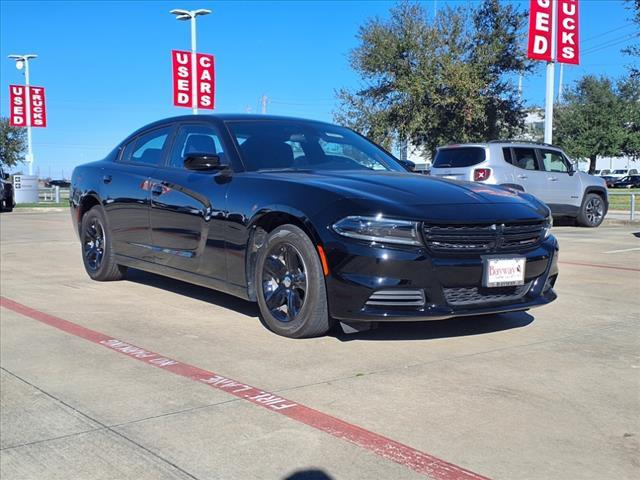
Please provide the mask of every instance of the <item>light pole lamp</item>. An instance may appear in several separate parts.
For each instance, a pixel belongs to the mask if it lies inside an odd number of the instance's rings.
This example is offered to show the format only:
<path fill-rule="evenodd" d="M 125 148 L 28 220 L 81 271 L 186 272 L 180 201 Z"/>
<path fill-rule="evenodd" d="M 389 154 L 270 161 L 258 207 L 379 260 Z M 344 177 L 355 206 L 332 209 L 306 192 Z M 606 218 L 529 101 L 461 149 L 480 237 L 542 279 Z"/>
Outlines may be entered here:
<path fill-rule="evenodd" d="M 191 57 L 192 79 L 192 107 L 194 115 L 198 113 L 197 102 L 197 93 L 196 86 L 197 82 L 196 77 L 197 73 L 196 46 L 196 17 L 203 15 L 207 15 L 211 13 L 211 10 L 205 9 L 190 10 L 174 9 L 169 13 L 176 15 L 176 19 L 182 21 L 190 20 L 191 28 Z"/>
<path fill-rule="evenodd" d="M 12 54 L 7 57 L 16 61 L 16 69 L 23 70 L 24 68 L 25 82 L 25 94 L 26 102 L 25 109 L 27 129 L 27 160 L 29 171 L 29 175 L 33 175 L 33 164 L 32 141 L 31 130 L 30 91 L 29 87 L 30 83 L 29 72 L 29 60 L 37 58 L 37 55 L 33 54 L 28 54 L 20 55 Z"/>

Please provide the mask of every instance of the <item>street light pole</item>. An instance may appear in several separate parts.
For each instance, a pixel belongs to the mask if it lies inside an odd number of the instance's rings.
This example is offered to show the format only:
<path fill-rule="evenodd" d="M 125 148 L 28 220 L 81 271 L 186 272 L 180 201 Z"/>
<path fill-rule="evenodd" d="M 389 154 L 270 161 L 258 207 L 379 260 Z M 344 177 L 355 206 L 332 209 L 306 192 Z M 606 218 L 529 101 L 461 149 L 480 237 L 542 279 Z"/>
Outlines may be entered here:
<path fill-rule="evenodd" d="M 26 105 L 24 106 L 25 110 L 25 115 L 27 127 L 27 160 L 29 172 L 29 175 L 33 175 L 33 160 L 32 143 L 31 120 L 30 84 L 29 67 L 29 60 L 37 58 L 37 55 L 32 54 L 20 55 L 11 54 L 8 57 L 16 61 L 16 67 L 20 70 L 24 67 L 25 83 L 25 93 Z"/>
<path fill-rule="evenodd" d="M 176 15 L 176 19 L 183 21 L 190 20 L 191 30 L 191 57 L 192 79 L 191 94 L 192 92 L 192 109 L 194 115 L 198 114 L 197 75 L 197 65 L 196 42 L 196 17 L 200 15 L 206 15 L 211 13 L 211 10 L 206 9 L 190 10 L 175 9 L 170 11 L 170 13 Z"/>
<path fill-rule="evenodd" d="M 552 144 L 553 132 L 553 119 L 554 97 L 554 82 L 556 55 L 556 36 L 557 22 L 552 20 L 551 51 L 551 61 L 547 62 L 546 71 L 545 115 L 544 142 L 548 144 Z M 557 0 L 552 0 L 552 11 L 551 18 L 555 20 L 557 13 Z"/>

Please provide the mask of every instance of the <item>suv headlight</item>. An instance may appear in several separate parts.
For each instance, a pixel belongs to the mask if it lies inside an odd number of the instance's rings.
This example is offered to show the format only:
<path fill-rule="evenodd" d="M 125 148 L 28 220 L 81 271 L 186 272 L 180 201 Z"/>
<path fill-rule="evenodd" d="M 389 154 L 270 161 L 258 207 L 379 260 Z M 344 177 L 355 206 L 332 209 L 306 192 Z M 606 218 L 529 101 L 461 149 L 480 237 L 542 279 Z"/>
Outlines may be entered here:
<path fill-rule="evenodd" d="M 335 232 L 343 236 L 363 240 L 384 243 L 389 243 L 409 245 L 422 245 L 418 231 L 418 222 L 384 218 L 380 215 L 375 217 L 355 216 L 349 216 L 335 223 L 332 227 Z"/>
<path fill-rule="evenodd" d="M 550 236 L 552 227 L 553 225 L 553 218 L 551 214 L 545 219 L 544 230 L 544 239 L 548 238 Z"/>

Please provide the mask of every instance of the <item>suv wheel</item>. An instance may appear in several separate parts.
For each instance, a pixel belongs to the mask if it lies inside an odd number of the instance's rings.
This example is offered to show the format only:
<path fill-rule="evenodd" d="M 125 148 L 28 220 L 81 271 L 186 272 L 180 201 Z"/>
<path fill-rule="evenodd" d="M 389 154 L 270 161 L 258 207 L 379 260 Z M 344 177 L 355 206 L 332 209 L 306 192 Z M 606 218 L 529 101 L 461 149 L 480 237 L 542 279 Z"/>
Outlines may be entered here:
<path fill-rule="evenodd" d="M 81 226 L 81 241 L 83 262 L 87 273 L 93 279 L 99 281 L 110 281 L 122 279 L 126 271 L 126 267 L 119 265 L 115 262 L 113 248 L 111 241 L 111 235 L 107 225 L 106 218 L 103 209 L 99 206 L 94 206 L 83 216 Z"/>
<path fill-rule="evenodd" d="M 260 249 L 257 260 L 255 283 L 257 287 L 257 297 L 262 321 L 272 331 L 283 336 L 293 338 L 313 337 L 325 334 L 330 328 L 325 284 L 322 266 L 314 245 L 301 229 L 292 225 L 284 225 L 277 228 L 268 235 L 265 245 Z"/>
<path fill-rule="evenodd" d="M 605 205 L 601 196 L 593 193 L 589 193 L 585 196 L 579 214 L 577 218 L 578 222 L 581 226 L 593 228 L 598 226 L 603 222 L 605 214 Z"/>

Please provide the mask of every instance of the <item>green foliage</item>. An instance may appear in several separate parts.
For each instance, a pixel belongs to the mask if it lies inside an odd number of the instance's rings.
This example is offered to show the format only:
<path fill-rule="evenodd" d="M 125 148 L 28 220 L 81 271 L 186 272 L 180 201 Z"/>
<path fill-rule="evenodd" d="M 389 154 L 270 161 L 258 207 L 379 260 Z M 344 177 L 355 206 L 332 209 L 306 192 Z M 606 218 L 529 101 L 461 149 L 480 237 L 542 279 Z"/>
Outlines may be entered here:
<path fill-rule="evenodd" d="M 531 66 L 519 45 L 519 37 L 525 29 L 526 16 L 511 5 L 504 5 L 498 0 L 485 0 L 481 3 L 440 9 L 435 19 L 430 20 L 421 4 L 403 2 L 392 8 L 388 19 L 373 18 L 359 29 L 360 45 L 351 52 L 350 65 L 361 77 L 362 87 L 352 91 L 343 88 L 337 92 L 342 108 L 334 115 L 337 122 L 348 125 L 387 147 L 395 140 L 409 140 L 416 145 L 425 145 L 431 152 L 439 145 L 451 142 L 477 141 L 509 137 L 521 131 L 525 114 L 516 90 L 509 79 L 513 74 L 530 70 Z"/>
<path fill-rule="evenodd" d="M 631 19 L 635 24 L 640 30 L 640 0 L 626 0 L 628 9 L 633 13 Z M 622 52 L 634 59 L 640 58 L 640 44 L 636 43 L 623 49 Z M 632 77 L 640 77 L 640 68 L 636 62 L 635 62 L 628 66 Z"/>
<path fill-rule="evenodd" d="M 590 171 L 594 171 L 597 156 L 615 156 L 623 154 L 640 155 L 640 79 L 632 77 L 620 81 L 617 86 L 609 79 L 605 77 L 586 76 L 577 82 L 576 86 L 564 95 L 564 103 L 555 109 L 555 126 L 554 139 L 571 156 L 591 159 Z"/>
<path fill-rule="evenodd" d="M 26 129 L 10 126 L 8 118 L 0 118 L 0 165 L 12 167 L 19 163 L 24 161 L 24 155 L 27 147 L 26 138 Z"/>

